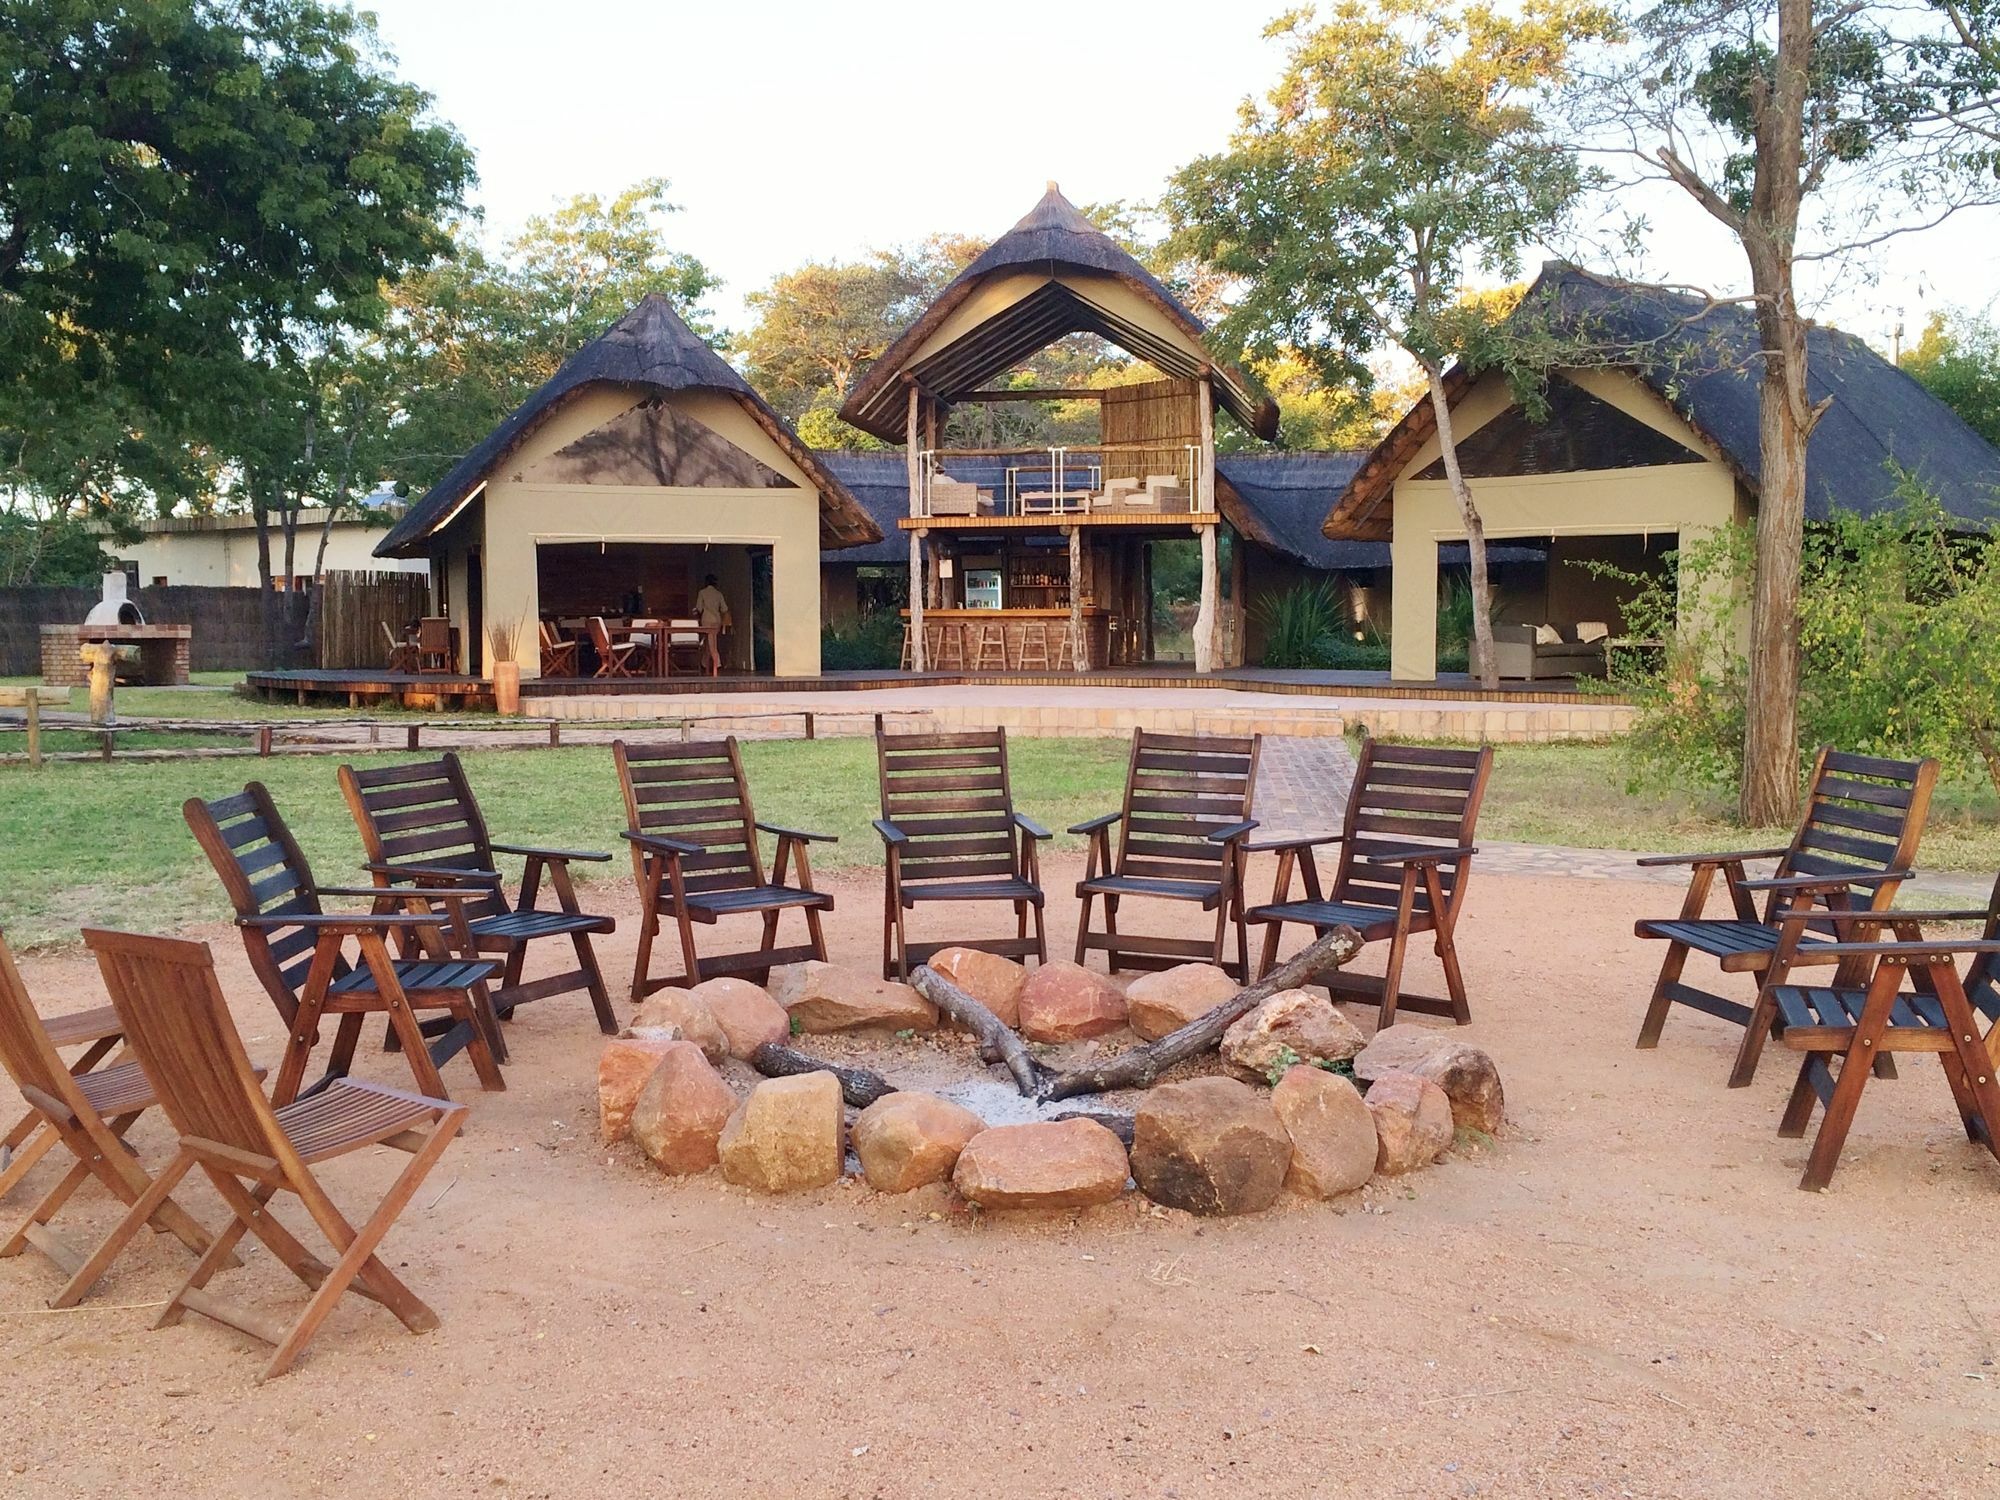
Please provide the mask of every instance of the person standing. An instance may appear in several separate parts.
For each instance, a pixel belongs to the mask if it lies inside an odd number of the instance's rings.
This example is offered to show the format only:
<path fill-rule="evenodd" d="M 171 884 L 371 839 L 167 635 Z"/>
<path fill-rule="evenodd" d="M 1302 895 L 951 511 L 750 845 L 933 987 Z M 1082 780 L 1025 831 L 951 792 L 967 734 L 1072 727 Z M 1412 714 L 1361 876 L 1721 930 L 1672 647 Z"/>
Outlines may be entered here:
<path fill-rule="evenodd" d="M 700 622 L 704 628 L 712 676 L 719 675 L 720 661 L 718 646 L 720 636 L 733 631 L 733 620 L 727 598 L 720 589 L 717 576 L 711 573 L 704 576 L 702 587 L 695 597 L 694 606 Z"/>

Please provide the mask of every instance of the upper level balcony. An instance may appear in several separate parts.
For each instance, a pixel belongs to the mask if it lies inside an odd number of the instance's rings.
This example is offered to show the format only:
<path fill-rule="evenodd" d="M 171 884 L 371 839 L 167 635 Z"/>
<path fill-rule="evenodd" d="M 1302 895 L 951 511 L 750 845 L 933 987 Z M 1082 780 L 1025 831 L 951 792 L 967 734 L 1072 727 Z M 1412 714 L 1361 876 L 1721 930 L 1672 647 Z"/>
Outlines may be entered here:
<path fill-rule="evenodd" d="M 1214 513 L 1214 500 L 1204 488 L 1200 445 L 1155 443 L 1103 443 L 1032 448 L 941 448 L 921 451 L 916 516 L 923 518 L 1040 518 L 1063 523 L 1117 517 L 1130 519 L 1194 517 Z"/>

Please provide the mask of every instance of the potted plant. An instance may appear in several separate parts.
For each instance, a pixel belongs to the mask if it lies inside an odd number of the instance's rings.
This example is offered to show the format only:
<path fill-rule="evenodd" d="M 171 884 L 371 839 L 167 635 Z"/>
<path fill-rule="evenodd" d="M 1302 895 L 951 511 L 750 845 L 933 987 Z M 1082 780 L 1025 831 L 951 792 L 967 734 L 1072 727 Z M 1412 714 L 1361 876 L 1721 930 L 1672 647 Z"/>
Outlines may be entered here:
<path fill-rule="evenodd" d="M 488 628 L 487 636 L 496 710 L 501 715 L 517 715 L 521 712 L 520 671 L 518 652 L 521 622 L 518 618 L 497 622 Z"/>

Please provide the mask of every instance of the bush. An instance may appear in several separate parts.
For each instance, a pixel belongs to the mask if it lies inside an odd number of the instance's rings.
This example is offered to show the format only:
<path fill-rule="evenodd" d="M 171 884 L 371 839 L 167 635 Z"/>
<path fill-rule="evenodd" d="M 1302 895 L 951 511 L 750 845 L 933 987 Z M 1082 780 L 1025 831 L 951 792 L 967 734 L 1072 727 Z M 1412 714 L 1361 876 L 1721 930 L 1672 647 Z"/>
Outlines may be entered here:
<path fill-rule="evenodd" d="M 821 650 L 823 671 L 895 670 L 900 664 L 903 621 L 893 613 L 866 615 L 850 630 L 842 631 L 830 628 L 823 632 Z"/>
<path fill-rule="evenodd" d="M 1346 606 L 1330 582 L 1301 583 L 1283 593 L 1258 600 L 1251 613 L 1264 634 L 1263 667 L 1287 670 L 1328 669 L 1338 641 L 1348 626 Z"/>

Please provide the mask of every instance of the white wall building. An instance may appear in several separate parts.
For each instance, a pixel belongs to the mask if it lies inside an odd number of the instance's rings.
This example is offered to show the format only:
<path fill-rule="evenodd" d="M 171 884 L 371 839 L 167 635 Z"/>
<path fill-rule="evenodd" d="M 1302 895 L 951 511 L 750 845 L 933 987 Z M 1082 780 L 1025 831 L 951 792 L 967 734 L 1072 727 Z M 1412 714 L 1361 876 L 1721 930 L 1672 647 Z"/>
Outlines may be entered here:
<path fill-rule="evenodd" d="M 256 521 L 248 513 L 194 517 L 165 517 L 146 521 L 141 539 L 128 545 L 107 538 L 105 549 L 116 558 L 136 564 L 140 586 L 258 586 L 260 578 Z M 396 517 L 380 511 L 366 510 L 344 514 L 334 522 L 324 562 L 328 571 L 401 571 L 428 573 L 428 562 L 422 558 L 377 558 L 373 549 L 388 533 Z M 326 512 L 322 508 L 300 511 L 293 570 L 301 581 L 313 573 Z M 271 536 L 273 576 L 283 573 L 282 532 L 274 523 Z"/>

